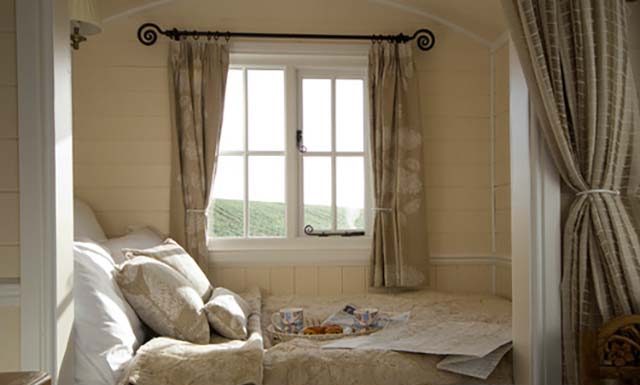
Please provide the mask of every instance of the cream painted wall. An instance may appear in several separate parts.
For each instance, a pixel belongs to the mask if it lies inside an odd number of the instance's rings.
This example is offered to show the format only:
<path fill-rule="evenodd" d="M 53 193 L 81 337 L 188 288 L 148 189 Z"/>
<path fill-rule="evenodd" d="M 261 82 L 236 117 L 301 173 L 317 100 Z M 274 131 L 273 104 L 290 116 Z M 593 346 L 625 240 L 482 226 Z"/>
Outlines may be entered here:
<path fill-rule="evenodd" d="M 19 210 L 18 169 L 17 93 L 15 30 L 15 7 L 14 0 L 0 0 L 0 52 L 4 52 L 0 57 L 0 219 L 0 277 L 0 291 L 2 285 L 8 283 L 15 284 L 19 278 L 20 272 Z M 0 352 L 0 371 L 18 370 L 20 366 L 20 306 L 0 304 L 0 340 L 4 344 Z"/>
<path fill-rule="evenodd" d="M 493 186 L 494 190 L 495 234 L 495 254 L 499 259 L 496 265 L 496 293 L 502 296 L 511 298 L 511 288 L 512 284 L 511 275 L 511 182 L 509 122 L 509 46 L 507 41 L 502 46 L 493 51 L 493 112 L 493 119 L 494 129 L 493 133 L 494 171 Z"/>
<path fill-rule="evenodd" d="M 430 27 L 437 36 L 437 47 L 428 53 L 416 52 L 417 77 L 421 91 L 420 98 L 425 146 L 425 179 L 428 214 L 425 227 L 431 249 L 424 252 L 435 261 L 430 275 L 432 287 L 444 290 L 491 293 L 494 289 L 494 265 L 486 259 L 493 255 L 492 244 L 493 187 L 491 180 L 491 123 L 490 94 L 491 86 L 490 49 L 476 40 L 418 15 L 364 0 L 345 2 L 337 0 L 313 1 L 276 0 L 269 3 L 225 0 L 216 2 L 215 7 L 205 0 L 186 0 L 157 7 L 143 13 L 105 23 L 103 34 L 90 38 L 74 56 L 74 109 L 75 193 L 93 205 L 107 233 L 112 236 L 125 233 L 128 225 L 151 224 L 166 233 L 169 219 L 170 131 L 167 69 L 167 40 L 149 48 L 137 42 L 135 34 L 140 23 L 152 20 L 163 26 L 231 30 L 325 33 L 385 33 L 410 32 L 423 27 Z M 239 289 L 255 283 L 277 293 L 311 293 L 358 292 L 366 290 L 366 266 L 327 266 L 319 265 L 271 266 L 217 265 L 211 273 L 216 282 Z"/>

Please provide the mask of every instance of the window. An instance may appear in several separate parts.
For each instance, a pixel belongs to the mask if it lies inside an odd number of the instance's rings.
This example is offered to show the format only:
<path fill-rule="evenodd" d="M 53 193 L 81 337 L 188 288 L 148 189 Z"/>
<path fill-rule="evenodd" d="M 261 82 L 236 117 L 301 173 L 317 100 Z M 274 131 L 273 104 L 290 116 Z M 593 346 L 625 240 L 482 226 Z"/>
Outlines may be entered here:
<path fill-rule="evenodd" d="M 302 126 L 306 151 L 302 154 L 303 164 L 301 177 L 303 181 L 303 223 L 319 230 L 364 230 L 365 189 L 364 118 L 364 83 L 362 79 L 321 78 L 301 77 L 302 109 Z"/>
<path fill-rule="evenodd" d="M 254 60 L 249 64 L 234 63 L 228 73 L 224 116 L 217 169 L 209 212 L 209 236 L 218 240 L 282 239 L 308 239 L 303 229 L 307 224 L 320 231 L 366 230 L 368 222 L 368 188 L 366 138 L 365 84 L 363 67 L 334 67 L 325 69 L 320 66 L 297 66 L 294 60 L 272 60 L 266 63 Z M 296 141 L 297 129 L 302 129 L 305 152 L 299 151 Z"/>

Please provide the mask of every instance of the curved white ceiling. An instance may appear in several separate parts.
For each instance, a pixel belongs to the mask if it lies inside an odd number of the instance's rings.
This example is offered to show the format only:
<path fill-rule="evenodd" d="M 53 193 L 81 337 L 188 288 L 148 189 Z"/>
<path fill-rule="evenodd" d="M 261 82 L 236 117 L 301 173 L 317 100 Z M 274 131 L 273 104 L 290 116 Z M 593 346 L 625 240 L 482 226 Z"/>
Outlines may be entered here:
<path fill-rule="evenodd" d="M 405 12 L 423 16 L 445 22 L 445 24 L 456 27 L 476 36 L 480 40 L 487 42 L 492 42 L 499 38 L 506 30 L 502 9 L 499 0 L 368 0 L 369 2 L 400 9 Z M 101 11 L 104 20 L 108 20 L 153 9 L 168 4 L 187 0 L 101 0 Z M 215 10 L 215 2 L 211 1 L 212 10 Z M 261 2 L 266 0 L 254 0 Z"/>

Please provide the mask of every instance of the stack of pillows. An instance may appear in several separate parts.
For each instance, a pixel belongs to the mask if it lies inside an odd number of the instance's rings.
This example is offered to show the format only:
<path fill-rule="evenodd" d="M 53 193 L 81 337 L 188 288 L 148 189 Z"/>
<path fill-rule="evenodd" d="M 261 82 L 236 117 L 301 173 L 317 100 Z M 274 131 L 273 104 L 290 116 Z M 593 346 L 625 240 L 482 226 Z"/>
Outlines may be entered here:
<path fill-rule="evenodd" d="M 146 249 L 123 249 L 126 260 L 118 266 L 118 271 L 115 278 L 122 293 L 144 323 L 159 335 L 199 344 L 207 344 L 210 339 L 210 325 L 218 334 L 231 339 L 247 339 L 247 320 L 250 310 L 248 304 L 238 295 L 221 287 L 213 289 L 207 277 L 188 253 L 172 239 L 167 239 L 160 245 Z"/>
<path fill-rule="evenodd" d="M 90 209 L 84 203 L 76 201 L 76 239 L 74 243 L 75 271 L 74 299 L 76 312 L 75 316 L 76 384 L 115 384 L 139 347 L 153 334 L 199 344 L 208 344 L 212 333 L 231 339 L 248 339 L 247 323 L 251 310 L 246 301 L 232 291 L 219 287 L 214 289 L 204 273 L 190 255 L 172 239 L 164 239 L 149 228 L 138 229 L 120 238 L 107 239 Z"/>

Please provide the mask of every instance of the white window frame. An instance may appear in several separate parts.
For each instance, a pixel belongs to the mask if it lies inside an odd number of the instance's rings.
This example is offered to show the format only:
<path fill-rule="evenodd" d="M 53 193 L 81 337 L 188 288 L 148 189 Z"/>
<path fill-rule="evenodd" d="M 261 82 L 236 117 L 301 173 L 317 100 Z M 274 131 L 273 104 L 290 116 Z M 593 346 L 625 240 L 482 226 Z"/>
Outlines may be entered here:
<path fill-rule="evenodd" d="M 298 69 L 297 74 L 297 93 L 298 109 L 297 127 L 303 128 L 302 107 L 303 103 L 302 88 L 303 79 L 331 79 L 331 104 L 332 108 L 331 127 L 331 149 L 327 151 L 309 151 L 298 156 L 298 197 L 300 198 L 298 206 L 298 232 L 301 233 L 304 226 L 304 174 L 303 163 L 305 157 L 331 157 L 332 199 L 332 229 L 315 229 L 318 230 L 347 231 L 337 228 L 337 169 L 336 165 L 338 157 L 363 157 L 364 165 L 364 179 L 365 187 L 364 208 L 365 212 L 364 219 L 364 226 L 365 236 L 370 236 L 371 208 L 371 187 L 371 177 L 368 166 L 370 161 L 368 147 L 369 139 L 369 128 L 366 72 L 362 70 L 346 69 L 334 69 L 330 70 L 316 69 Z M 362 151 L 338 151 L 336 143 L 336 82 L 341 79 L 359 79 L 363 81 L 363 116 L 364 130 Z M 303 237 L 304 234 L 297 234 Z"/>
<path fill-rule="evenodd" d="M 310 256 L 317 264 L 318 258 L 327 263 L 362 264 L 368 260 L 371 241 L 371 182 L 369 162 L 369 133 L 367 85 L 367 46 L 323 45 L 314 46 L 294 44 L 276 44 L 236 43 L 231 45 L 230 68 L 265 69 L 285 69 L 285 192 L 286 208 L 285 212 L 286 236 L 282 238 L 255 237 L 247 238 L 208 238 L 208 245 L 213 263 L 245 263 L 268 260 L 269 263 L 279 263 L 299 262 Z M 365 156 L 365 236 L 344 238 L 340 237 L 317 238 L 305 235 L 302 231 L 302 189 L 301 168 L 302 157 L 298 154 L 295 131 L 301 126 L 298 108 L 301 104 L 299 85 L 300 74 L 308 75 L 312 73 L 318 75 L 322 74 L 335 78 L 360 78 L 364 80 L 365 96 L 364 100 L 365 116 L 364 150 Z M 245 219 L 245 228 L 249 224 Z"/>
<path fill-rule="evenodd" d="M 286 126 L 285 129 L 285 146 L 283 150 L 250 150 L 249 147 L 248 129 L 249 125 L 248 120 L 248 71 L 253 70 L 281 70 L 286 72 L 285 68 L 281 66 L 249 65 L 230 65 L 229 70 L 242 70 L 243 86 L 243 150 L 220 151 L 219 156 L 239 156 L 243 158 L 243 237 L 212 238 L 217 242 L 222 239 L 230 239 L 246 241 L 256 239 L 281 239 L 281 237 L 270 237 L 266 236 L 262 237 L 249 237 L 249 183 L 248 164 L 250 156 L 281 156 L 287 159 Z M 287 166 L 285 163 L 285 184 L 289 184 L 289 178 L 287 174 Z M 288 205 L 285 209 L 285 228 L 288 221 Z"/>

